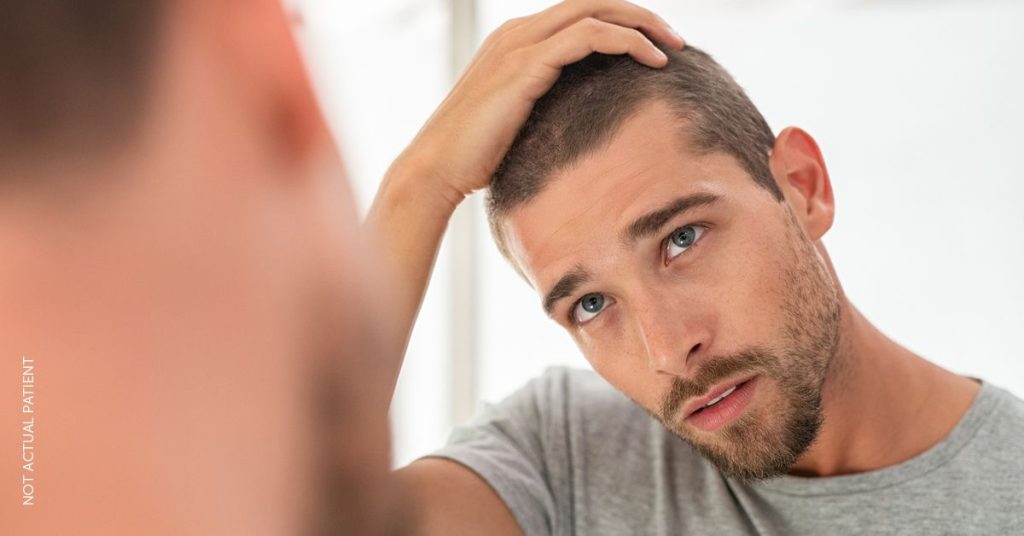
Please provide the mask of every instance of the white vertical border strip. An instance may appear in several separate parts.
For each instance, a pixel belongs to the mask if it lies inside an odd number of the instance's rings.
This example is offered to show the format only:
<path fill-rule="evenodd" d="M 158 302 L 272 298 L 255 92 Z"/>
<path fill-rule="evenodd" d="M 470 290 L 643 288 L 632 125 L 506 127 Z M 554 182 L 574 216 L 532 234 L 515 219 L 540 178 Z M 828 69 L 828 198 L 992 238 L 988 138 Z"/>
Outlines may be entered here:
<path fill-rule="evenodd" d="M 481 208 L 479 195 L 471 197 L 458 208 L 452 218 L 449 229 L 451 267 L 450 324 L 451 374 L 451 417 L 454 424 L 464 423 L 474 412 L 476 404 L 477 376 L 478 293 L 477 214 Z M 451 20 L 451 35 L 450 79 L 453 85 L 472 57 L 476 42 L 476 0 L 449 0 Z"/>

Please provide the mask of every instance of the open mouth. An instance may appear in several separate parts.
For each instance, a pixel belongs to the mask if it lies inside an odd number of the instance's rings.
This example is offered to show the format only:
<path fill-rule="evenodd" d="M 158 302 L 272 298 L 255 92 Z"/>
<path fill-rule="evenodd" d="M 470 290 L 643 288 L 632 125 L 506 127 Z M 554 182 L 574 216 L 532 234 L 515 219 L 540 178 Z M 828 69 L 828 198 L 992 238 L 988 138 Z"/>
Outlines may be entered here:
<path fill-rule="evenodd" d="M 717 397 L 707 403 L 703 406 L 694 411 L 691 415 L 693 415 L 713 406 L 724 399 L 735 391 L 740 387 L 748 383 L 745 381 L 730 388 Z"/>
<path fill-rule="evenodd" d="M 697 428 L 707 431 L 713 431 L 735 420 L 744 412 L 754 395 L 759 377 L 755 376 L 737 384 L 723 391 L 716 396 L 688 414 L 685 421 Z"/>

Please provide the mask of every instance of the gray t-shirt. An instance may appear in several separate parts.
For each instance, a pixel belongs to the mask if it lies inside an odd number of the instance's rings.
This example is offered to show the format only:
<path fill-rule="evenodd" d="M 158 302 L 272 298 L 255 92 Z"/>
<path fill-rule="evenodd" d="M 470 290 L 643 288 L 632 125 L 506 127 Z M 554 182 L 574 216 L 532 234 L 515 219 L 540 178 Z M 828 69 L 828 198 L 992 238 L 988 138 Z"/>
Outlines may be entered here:
<path fill-rule="evenodd" d="M 454 429 L 447 446 L 432 455 L 464 464 L 484 478 L 504 500 L 527 535 L 734 534 L 1024 534 L 1024 401 L 985 381 L 969 410 L 946 438 L 922 454 L 897 465 L 860 474 L 815 478 L 788 476 L 746 484 L 725 477 L 700 454 L 591 371 L 552 368 L 497 405 L 488 407 L 467 425 Z"/>

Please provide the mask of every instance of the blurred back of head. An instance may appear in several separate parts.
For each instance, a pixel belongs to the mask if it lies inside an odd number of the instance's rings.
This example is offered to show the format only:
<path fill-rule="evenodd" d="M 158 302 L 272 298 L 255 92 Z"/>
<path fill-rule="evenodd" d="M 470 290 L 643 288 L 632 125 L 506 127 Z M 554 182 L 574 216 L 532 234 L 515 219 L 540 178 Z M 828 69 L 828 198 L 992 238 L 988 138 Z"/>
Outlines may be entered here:
<path fill-rule="evenodd" d="M 315 98 L 284 9 L 276 0 L 210 2 L 206 0 L 35 0 L 0 4 L 0 246 L 5 256 L 0 268 L 0 362 L 18 364 L 0 370 L 0 391 L 23 392 L 25 372 L 33 377 L 31 400 L 0 406 L 3 444 L 22 444 L 23 457 L 0 458 L 0 516 L 7 531 L 17 534 L 345 533 L 388 534 L 400 528 L 389 486 L 388 407 L 391 380 L 384 365 L 399 349 L 382 337 L 386 286 L 374 280 L 359 238 L 356 211 L 342 165 Z"/>
<path fill-rule="evenodd" d="M 166 2 L 161 0 L 95 0 L 86 2 L 67 0 L 34 0 L 30 2 L 4 2 L 0 7 L 0 91 L 0 158 L 7 160 L 46 157 L 57 153 L 98 151 L 128 137 L 138 121 L 146 94 L 151 62 L 163 19 L 162 15 Z"/>

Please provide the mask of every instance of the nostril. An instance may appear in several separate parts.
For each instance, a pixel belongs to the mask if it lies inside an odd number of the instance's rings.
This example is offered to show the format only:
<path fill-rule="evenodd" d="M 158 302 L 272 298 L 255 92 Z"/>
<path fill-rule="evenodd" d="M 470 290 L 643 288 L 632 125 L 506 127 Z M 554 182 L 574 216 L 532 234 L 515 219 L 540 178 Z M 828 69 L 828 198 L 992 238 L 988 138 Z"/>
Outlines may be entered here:
<path fill-rule="evenodd" d="M 699 351 L 701 347 L 701 343 L 696 343 L 691 349 L 688 355 L 688 357 L 692 357 L 694 355 Z"/>

